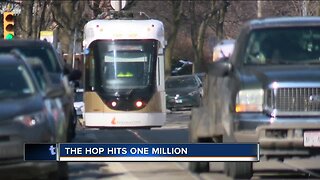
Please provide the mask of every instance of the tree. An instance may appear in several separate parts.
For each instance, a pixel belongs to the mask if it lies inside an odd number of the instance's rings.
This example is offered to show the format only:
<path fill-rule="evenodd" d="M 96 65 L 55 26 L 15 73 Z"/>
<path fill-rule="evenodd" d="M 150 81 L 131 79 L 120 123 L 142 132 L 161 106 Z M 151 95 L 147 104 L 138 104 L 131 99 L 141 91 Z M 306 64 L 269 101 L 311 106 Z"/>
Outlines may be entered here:
<path fill-rule="evenodd" d="M 83 26 L 87 21 L 86 14 L 82 12 L 84 12 L 86 4 L 86 1 L 58 1 L 56 0 L 51 2 L 53 19 L 57 23 L 59 27 L 58 36 L 63 50 L 69 54 L 73 54 L 73 43 L 77 38 L 77 34 L 81 34 L 79 32 L 83 27 Z M 71 60 L 72 56 L 68 56 L 67 62 L 71 62 Z"/>
<path fill-rule="evenodd" d="M 16 22 L 18 29 L 16 30 L 22 39 L 39 39 L 40 33 L 40 31 L 45 29 L 49 26 L 50 26 L 52 22 L 50 10 L 50 6 L 48 6 L 49 0 L 32 0 L 28 1 L 23 1 L 19 3 L 21 6 L 21 14 L 17 16 L 17 20 Z"/>
<path fill-rule="evenodd" d="M 26 39 L 26 38 L 30 38 L 32 34 L 32 24 L 29 22 L 32 22 L 32 18 L 33 8 L 34 1 L 32 0 L 28 1 L 23 1 L 22 4 L 21 13 L 19 17 L 18 15 L 17 23 L 18 27 L 20 30 L 21 34 L 21 38 Z"/>
<path fill-rule="evenodd" d="M 168 34 L 166 51 L 165 56 L 166 61 L 165 64 L 165 72 L 166 76 L 169 76 L 171 73 L 172 56 L 172 52 L 174 48 L 175 43 L 179 29 L 181 25 L 182 18 L 183 12 L 183 0 L 171 0 L 172 8 L 173 21 L 171 21 L 172 29 L 171 33 L 169 34 Z"/>
<path fill-rule="evenodd" d="M 194 72 L 198 72 L 202 71 L 203 67 L 202 67 L 204 60 L 203 50 L 205 39 L 206 32 L 209 25 L 213 23 L 215 25 L 215 29 L 218 39 L 223 39 L 223 28 L 224 18 L 228 5 L 229 7 L 229 2 L 224 0 L 223 1 L 219 0 L 212 0 L 208 1 L 189 1 L 190 23 L 190 30 L 191 34 L 192 46 L 194 53 Z"/>
<path fill-rule="evenodd" d="M 173 54 L 176 46 L 176 40 L 178 36 L 178 33 L 183 22 L 186 0 L 169 0 L 155 1 L 153 0 L 149 1 L 145 0 L 143 1 L 136 1 L 130 9 L 134 11 L 142 11 L 146 13 L 150 18 L 159 20 L 163 22 L 165 31 L 165 36 L 167 43 L 165 54 L 165 72 L 166 76 L 171 75 L 171 66 L 173 58 Z"/>

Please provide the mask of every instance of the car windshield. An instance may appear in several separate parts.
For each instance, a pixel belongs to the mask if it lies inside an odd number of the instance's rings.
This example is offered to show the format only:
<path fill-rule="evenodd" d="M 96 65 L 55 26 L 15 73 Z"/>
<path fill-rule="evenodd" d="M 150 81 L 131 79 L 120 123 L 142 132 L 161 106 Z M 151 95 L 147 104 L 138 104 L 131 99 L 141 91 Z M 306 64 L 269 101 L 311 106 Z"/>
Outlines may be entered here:
<path fill-rule="evenodd" d="M 320 27 L 282 27 L 280 28 L 276 28 L 260 29 L 252 31 L 245 51 L 244 62 L 245 65 L 254 65 L 258 64 L 263 65 L 270 65 L 293 64 L 301 64 L 320 63 Z"/>
<path fill-rule="evenodd" d="M 43 48 L 24 47 L 1 47 L 0 49 L 0 53 L 7 53 L 14 49 L 17 49 L 26 56 L 29 57 L 36 57 L 41 59 L 44 65 L 49 72 L 58 73 L 62 72 L 61 71 L 61 69 L 56 59 L 55 55 L 52 51 L 47 48 L 41 47 Z"/>
<path fill-rule="evenodd" d="M 197 86 L 197 82 L 195 78 L 191 76 L 189 77 L 179 77 L 169 78 L 166 82 L 166 88 L 186 88 L 195 87 Z"/>
<path fill-rule="evenodd" d="M 34 94 L 35 92 L 35 88 L 33 84 L 32 80 L 27 71 L 23 66 L 19 66 L 15 67 L 0 67 L 1 76 L 0 77 L 0 99 L 17 98 L 29 96 Z"/>

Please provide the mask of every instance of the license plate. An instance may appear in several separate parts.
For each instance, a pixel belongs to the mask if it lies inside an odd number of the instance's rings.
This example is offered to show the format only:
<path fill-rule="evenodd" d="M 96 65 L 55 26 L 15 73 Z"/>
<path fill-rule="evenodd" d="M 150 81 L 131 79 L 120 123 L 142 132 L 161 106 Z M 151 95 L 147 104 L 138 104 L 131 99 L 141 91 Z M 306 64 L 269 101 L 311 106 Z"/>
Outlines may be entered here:
<path fill-rule="evenodd" d="M 320 131 L 307 131 L 305 132 L 304 133 L 304 147 L 320 147 Z"/>
<path fill-rule="evenodd" d="M 182 103 L 182 100 L 180 99 L 175 100 L 176 103 Z"/>

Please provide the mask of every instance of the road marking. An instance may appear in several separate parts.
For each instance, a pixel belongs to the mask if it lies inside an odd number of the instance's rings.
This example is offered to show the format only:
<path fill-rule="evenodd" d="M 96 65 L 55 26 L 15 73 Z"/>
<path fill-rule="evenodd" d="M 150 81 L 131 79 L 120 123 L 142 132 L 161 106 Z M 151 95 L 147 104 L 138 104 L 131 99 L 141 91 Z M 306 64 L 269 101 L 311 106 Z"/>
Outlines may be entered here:
<path fill-rule="evenodd" d="M 282 163 L 288 166 L 294 170 L 295 171 L 300 171 L 309 175 L 310 176 L 318 178 L 320 178 L 320 174 L 314 172 L 302 167 L 300 167 L 295 164 L 291 164 L 285 161 L 283 162 Z"/>
<path fill-rule="evenodd" d="M 188 124 L 168 124 L 166 125 L 161 127 L 153 128 L 152 129 L 152 130 L 156 130 L 171 129 L 188 129 Z"/>
<path fill-rule="evenodd" d="M 186 171 L 186 173 L 190 175 L 193 179 L 197 180 L 201 180 L 203 179 L 200 175 L 200 174 L 193 173 L 189 171 L 188 166 L 188 162 L 177 162 L 175 163 L 177 167 L 185 171 Z"/>
<path fill-rule="evenodd" d="M 110 174 L 117 174 L 119 175 L 115 176 L 115 179 L 124 180 L 129 180 L 127 179 L 134 180 L 139 180 L 127 169 L 119 162 L 108 162 L 106 167 L 103 168 L 104 171 Z M 111 179 L 113 178 L 109 178 L 107 179 Z"/>
<path fill-rule="evenodd" d="M 130 129 L 128 129 L 126 130 L 132 133 L 132 134 L 145 143 L 149 143 L 148 140 L 147 140 L 141 136 L 140 136 L 138 132 Z"/>

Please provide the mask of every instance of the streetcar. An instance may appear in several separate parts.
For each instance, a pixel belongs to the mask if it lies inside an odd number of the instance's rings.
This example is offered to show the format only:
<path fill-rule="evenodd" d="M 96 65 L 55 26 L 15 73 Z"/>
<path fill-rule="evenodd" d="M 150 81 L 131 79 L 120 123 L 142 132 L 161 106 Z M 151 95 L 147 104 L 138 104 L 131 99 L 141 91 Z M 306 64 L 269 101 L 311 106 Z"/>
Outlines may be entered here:
<path fill-rule="evenodd" d="M 84 38 L 83 42 L 84 52 L 84 109 L 83 118 L 85 127 L 104 128 L 143 128 L 160 127 L 164 125 L 166 117 L 165 94 L 165 88 L 164 55 L 166 43 L 164 33 L 164 27 L 161 21 L 153 19 L 97 19 L 89 21 L 84 28 Z"/>

